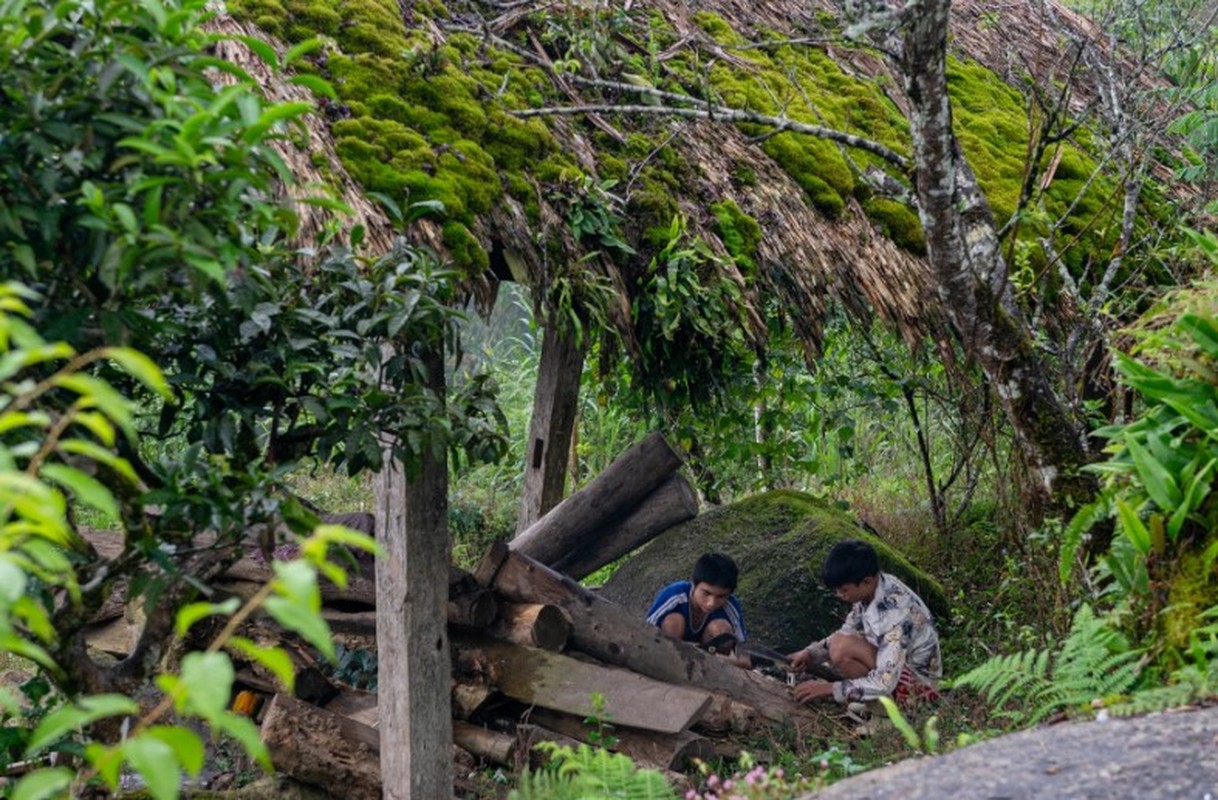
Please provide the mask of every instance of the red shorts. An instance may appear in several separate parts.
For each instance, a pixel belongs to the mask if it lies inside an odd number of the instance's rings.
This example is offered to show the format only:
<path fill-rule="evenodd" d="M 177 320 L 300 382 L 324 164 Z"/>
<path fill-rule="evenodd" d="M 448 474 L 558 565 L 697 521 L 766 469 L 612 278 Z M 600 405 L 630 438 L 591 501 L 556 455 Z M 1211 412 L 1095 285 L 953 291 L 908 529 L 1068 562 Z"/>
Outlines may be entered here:
<path fill-rule="evenodd" d="M 906 667 L 903 667 L 893 694 L 893 699 L 899 706 L 908 707 L 924 702 L 938 700 L 940 696 L 935 686 L 916 675 Z"/>

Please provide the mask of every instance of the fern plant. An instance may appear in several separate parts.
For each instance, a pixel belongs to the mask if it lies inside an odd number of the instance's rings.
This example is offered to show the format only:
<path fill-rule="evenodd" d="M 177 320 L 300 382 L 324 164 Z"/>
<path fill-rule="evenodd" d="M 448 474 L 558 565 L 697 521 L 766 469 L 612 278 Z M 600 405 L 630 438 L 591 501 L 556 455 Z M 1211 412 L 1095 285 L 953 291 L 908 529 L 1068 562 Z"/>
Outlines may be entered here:
<path fill-rule="evenodd" d="M 1148 713 L 1184 706 L 1202 700 L 1218 696 L 1218 621 L 1193 629 L 1190 635 L 1190 643 L 1186 653 L 1187 663 L 1173 672 L 1167 684 L 1143 689 L 1109 707 L 1109 712 L 1120 717 Z M 1201 615 L 1202 619 L 1218 620 L 1218 605 L 1209 609 Z"/>
<path fill-rule="evenodd" d="M 982 693 L 992 708 L 1000 715 L 1017 724 L 1037 724 L 1056 712 L 1127 694 L 1134 687 L 1142 668 L 1141 651 L 1130 648 L 1125 638 L 1110 628 L 1104 619 L 1096 616 L 1089 605 L 1082 605 L 1075 616 L 1069 633 L 1058 651 L 1030 649 L 1018 654 L 996 656 L 956 679 L 952 686 L 972 688 Z M 1011 707 L 1016 700 L 1019 707 Z"/>
<path fill-rule="evenodd" d="M 676 800 L 676 795 L 662 774 L 655 770 L 640 768 L 627 756 L 582 744 L 575 748 L 542 741 L 535 748 L 549 753 L 549 761 L 542 770 L 527 770 L 522 774 L 517 788 L 509 794 L 509 800 L 584 800 L 610 798 L 625 800 Z"/>

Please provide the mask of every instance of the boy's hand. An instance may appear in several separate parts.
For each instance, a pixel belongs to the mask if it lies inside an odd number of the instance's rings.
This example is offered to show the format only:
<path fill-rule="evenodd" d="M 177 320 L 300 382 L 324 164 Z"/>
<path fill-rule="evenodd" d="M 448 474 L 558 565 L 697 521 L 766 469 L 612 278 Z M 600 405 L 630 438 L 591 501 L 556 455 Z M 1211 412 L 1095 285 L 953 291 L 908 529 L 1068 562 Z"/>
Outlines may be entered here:
<path fill-rule="evenodd" d="M 807 666 L 811 658 L 811 653 L 806 649 L 802 649 L 790 655 L 789 669 L 794 672 L 803 672 L 807 671 Z"/>
<path fill-rule="evenodd" d="M 832 697 L 833 693 L 833 684 L 827 681 L 816 679 L 812 679 L 800 683 L 795 686 L 792 693 L 795 699 L 800 702 L 805 702 L 824 697 Z"/>

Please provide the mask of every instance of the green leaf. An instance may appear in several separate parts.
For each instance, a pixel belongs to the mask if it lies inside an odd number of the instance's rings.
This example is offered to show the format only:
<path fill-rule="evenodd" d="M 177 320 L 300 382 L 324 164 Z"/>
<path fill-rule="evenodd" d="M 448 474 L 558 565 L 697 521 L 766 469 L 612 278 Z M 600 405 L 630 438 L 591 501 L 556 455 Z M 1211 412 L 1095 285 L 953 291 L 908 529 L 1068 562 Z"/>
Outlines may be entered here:
<path fill-rule="evenodd" d="M 243 43 L 269 67 L 275 67 L 278 61 L 273 47 L 261 39 L 256 37 L 244 35 L 237 35 L 232 38 Z"/>
<path fill-rule="evenodd" d="M 44 648 L 37 645 L 13 633 L 6 633 L 0 632 L 0 651 L 38 664 L 53 673 L 60 669 Z"/>
<path fill-rule="evenodd" d="M 318 38 L 311 38 L 297 44 L 286 51 L 280 62 L 281 68 L 286 68 L 304 56 L 323 47 L 323 42 Z"/>
<path fill-rule="evenodd" d="M 1212 357 L 1218 358 L 1218 322 L 1214 318 L 1190 313 L 1182 316 L 1177 322 L 1178 328 L 1189 335 L 1198 345 Z"/>
<path fill-rule="evenodd" d="M 299 117 L 313 110 L 313 104 L 301 101 L 276 103 L 265 109 L 256 122 L 248 127 L 242 134 L 242 140 L 248 143 L 252 143 L 260 141 L 269 129 L 277 123 Z"/>
<path fill-rule="evenodd" d="M 76 772 L 63 766 L 37 770 L 26 775 L 18 781 L 11 796 L 11 800 L 47 800 L 54 797 L 62 797 L 71 784 Z"/>
<path fill-rule="evenodd" d="M 241 600 L 235 596 L 220 603 L 197 602 L 189 604 L 179 609 L 176 618 L 176 632 L 179 637 L 184 637 L 194 623 L 209 616 L 218 615 L 228 616 L 234 613 L 240 606 Z"/>
<path fill-rule="evenodd" d="M 338 98 L 337 92 L 329 82 L 318 76 L 309 74 L 298 74 L 289 79 L 288 83 L 302 86 L 316 94 L 324 96 L 337 102 Z"/>
<path fill-rule="evenodd" d="M 183 704 L 208 722 L 213 722 L 224 714 L 227 708 L 234 676 L 233 666 L 228 656 L 222 653 L 192 652 L 183 657 L 180 672 L 179 691 L 184 691 Z"/>
<path fill-rule="evenodd" d="M 205 762 L 205 746 L 201 738 L 194 732 L 188 728 L 177 726 L 155 726 L 144 731 L 143 736 L 159 739 L 168 745 L 172 750 L 177 760 L 192 779 L 198 776 Z"/>
<path fill-rule="evenodd" d="M 24 596 L 27 578 L 24 570 L 11 561 L 8 553 L 0 552 L 0 608 L 14 603 Z"/>
<path fill-rule="evenodd" d="M 1145 554 L 1150 553 L 1151 539 L 1149 531 L 1134 509 L 1122 498 L 1117 497 L 1116 501 L 1119 519 L 1128 539 L 1140 553 Z"/>
<path fill-rule="evenodd" d="M 57 377 L 53 382 L 56 386 L 77 393 L 88 407 L 96 407 L 104 413 L 122 429 L 130 435 L 134 435 L 134 428 L 130 402 L 105 381 L 90 375 L 75 373 Z"/>
<path fill-rule="evenodd" d="M 72 492 L 79 501 L 95 509 L 111 519 L 119 519 L 120 509 L 112 493 L 96 479 L 72 467 L 56 463 L 45 463 L 41 469 L 41 474 L 46 478 Z"/>
<path fill-rule="evenodd" d="M 67 704 L 49 713 L 36 728 L 27 747 L 26 758 L 34 756 L 41 750 L 59 740 L 70 732 L 104 718 L 121 715 L 133 715 L 139 713 L 139 708 L 135 701 L 121 694 L 83 696 L 73 704 Z"/>
<path fill-rule="evenodd" d="M 330 630 L 318 611 L 298 601 L 280 596 L 272 596 L 266 601 L 265 608 L 275 619 L 282 626 L 297 633 L 320 651 L 333 663 L 336 657 Z"/>
<path fill-rule="evenodd" d="M 289 694 L 294 693 L 295 669 L 293 663 L 289 655 L 281 648 L 261 646 L 244 637 L 234 636 L 229 640 L 228 645 L 257 662 L 270 671 L 280 682 Z"/>
<path fill-rule="evenodd" d="M 95 436 L 104 447 L 111 448 L 115 443 L 115 429 L 106 416 L 99 412 L 83 411 L 75 416 L 74 423 L 82 426 Z"/>
<path fill-rule="evenodd" d="M 114 470 L 134 485 L 140 485 L 140 481 L 129 461 L 118 456 L 113 452 L 89 440 L 73 438 L 62 440 L 59 445 L 59 449 L 64 452 L 84 456 L 107 466 Z"/>
<path fill-rule="evenodd" d="M 11 411 L 0 415 L 0 435 L 13 430 L 25 427 L 32 427 L 43 429 L 49 427 L 51 420 L 50 416 L 44 412 L 39 411 L 33 412 L 25 412 Z"/>
<path fill-rule="evenodd" d="M 112 791 L 117 791 L 120 784 L 122 766 L 124 762 L 121 745 L 108 747 L 95 742 L 85 745 L 85 757 Z"/>
<path fill-rule="evenodd" d="M 1180 491 L 1173 476 L 1138 441 L 1135 437 L 1127 435 L 1124 440 L 1139 476 L 1150 497 L 1163 511 L 1173 510 L 1180 501 Z"/>
<path fill-rule="evenodd" d="M 17 244 L 11 246 L 12 255 L 15 261 L 21 266 L 32 276 L 37 274 L 37 265 L 35 255 L 33 250 L 28 244 Z"/>
<path fill-rule="evenodd" d="M 141 382 L 146 387 L 159 395 L 164 399 L 173 401 L 173 394 L 162 372 L 155 362 L 144 354 L 131 348 L 121 347 L 111 347 L 104 350 L 104 355 L 119 364 L 127 373 Z"/>
<path fill-rule="evenodd" d="M 213 723 L 218 729 L 232 737 L 242 744 L 249 755 L 267 772 L 273 772 L 273 767 L 268 750 L 261 738 L 258 727 L 250 720 L 243 716 L 231 713 L 225 713 Z"/>
<path fill-rule="evenodd" d="M 173 748 L 161 738 L 139 735 L 124 742 L 122 748 L 124 755 L 131 766 L 144 780 L 150 793 L 155 800 L 176 800 L 179 794 L 181 773 Z"/>

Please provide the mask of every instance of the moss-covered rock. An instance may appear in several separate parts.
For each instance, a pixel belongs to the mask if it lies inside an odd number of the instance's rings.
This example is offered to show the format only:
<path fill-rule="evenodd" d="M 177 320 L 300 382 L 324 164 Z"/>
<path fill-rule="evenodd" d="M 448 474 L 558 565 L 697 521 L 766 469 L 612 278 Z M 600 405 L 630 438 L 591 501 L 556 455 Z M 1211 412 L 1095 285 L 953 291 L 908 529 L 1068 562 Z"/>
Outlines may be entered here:
<path fill-rule="evenodd" d="M 620 567 L 600 592 L 643 615 L 658 589 L 675 580 L 688 579 L 696 558 L 706 551 L 721 551 L 735 558 L 741 571 L 737 595 L 742 602 L 750 638 L 779 649 L 793 650 L 837 630 L 849 608 L 818 581 L 822 561 L 834 544 L 844 539 L 857 537 L 874 545 L 879 553 L 882 569 L 896 575 L 921 595 L 942 627 L 949 618 L 949 605 L 940 585 L 870 533 L 859 527 L 849 514 L 820 499 L 799 492 L 777 491 L 758 495 L 735 504 L 713 509 L 665 532 Z"/>

